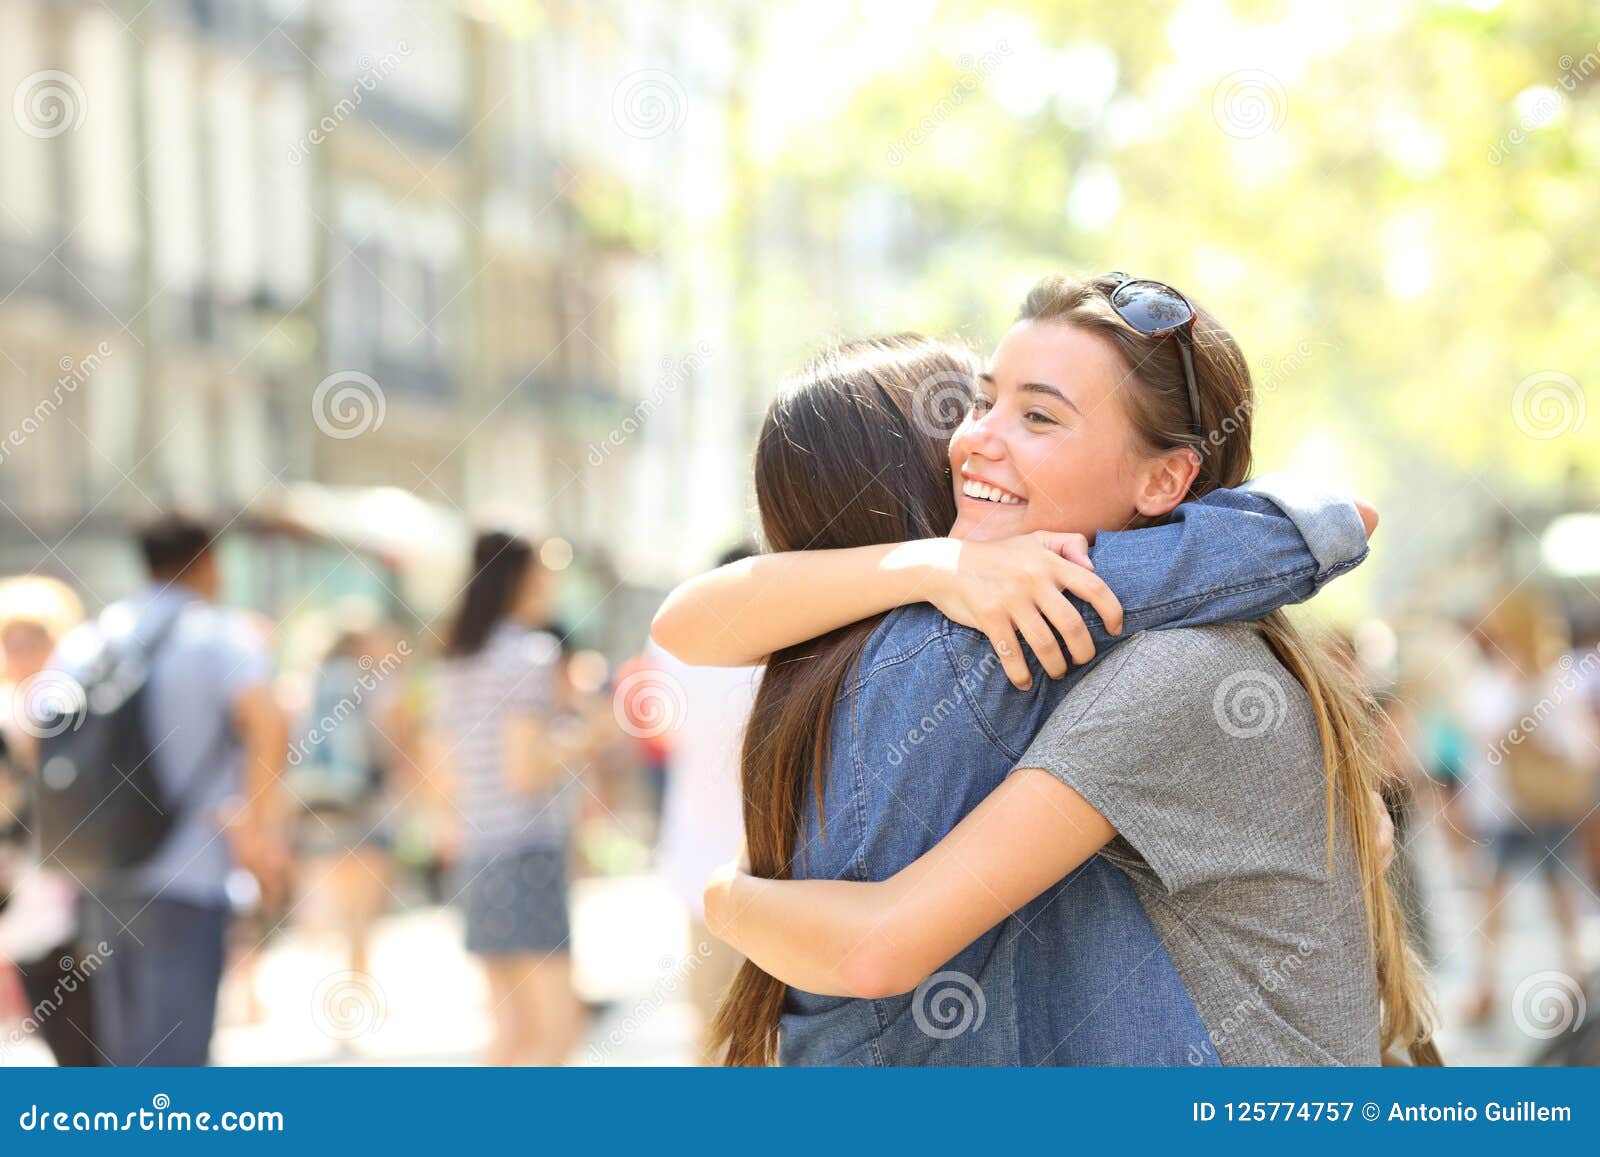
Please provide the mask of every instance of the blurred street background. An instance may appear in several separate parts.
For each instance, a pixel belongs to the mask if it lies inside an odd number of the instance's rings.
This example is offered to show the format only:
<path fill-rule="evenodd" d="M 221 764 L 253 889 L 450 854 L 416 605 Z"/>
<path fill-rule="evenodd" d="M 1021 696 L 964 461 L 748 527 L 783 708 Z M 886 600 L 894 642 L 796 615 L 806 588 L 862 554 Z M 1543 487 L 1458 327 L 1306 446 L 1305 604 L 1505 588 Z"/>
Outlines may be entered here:
<path fill-rule="evenodd" d="M 0 576 L 57 579 L 77 603 L 37 617 L 51 637 L 140 587 L 137 528 L 174 509 L 215 528 L 220 592 L 266 653 L 293 745 L 318 729 L 321 680 L 337 655 L 382 674 L 366 721 L 386 739 L 382 863 L 340 854 L 327 877 L 302 873 L 277 907 L 230 879 L 233 924 L 212 1055 L 218 1064 L 481 1063 L 492 1039 L 490 991 L 463 946 L 450 839 L 426 815 L 425 729 L 476 532 L 503 529 L 532 543 L 549 587 L 539 626 L 561 639 L 561 707 L 586 738 L 553 792 L 571 817 L 572 981 L 587 1013 L 573 1064 L 689 1064 L 697 1058 L 699 932 L 683 892 L 656 869 L 680 723 L 629 697 L 655 607 L 672 586 L 755 534 L 749 460 L 763 411 L 783 373 L 828 339 L 912 328 L 992 347 L 1031 281 L 1048 272 L 1129 269 L 1182 287 L 1227 322 L 1252 360 L 1258 471 L 1303 470 L 1363 492 L 1383 514 L 1371 561 L 1320 596 L 1309 617 L 1347 636 L 1355 663 L 1389 705 L 1397 731 L 1395 806 L 1419 942 L 1435 967 L 1450 1063 L 1530 1064 L 1600 1016 L 1589 971 L 1600 964 L 1600 825 L 1591 805 L 1562 818 L 1562 844 L 1504 863 L 1494 833 L 1524 828 L 1486 756 L 1517 732 L 1512 688 L 1554 674 L 1577 762 L 1600 772 L 1600 417 L 1586 414 L 1600 370 L 1600 10 L 1586 1 L 1188 0 L 1125 4 L 892 0 L 0 0 Z M 26 998 L 0 986 L 0 1065 L 52 1063 Z M 1528 604 L 1548 656 L 1516 663 L 1505 608 Z M 368 903 L 354 956 L 342 919 Z M 38 676 L 15 668 L 5 698 Z"/>

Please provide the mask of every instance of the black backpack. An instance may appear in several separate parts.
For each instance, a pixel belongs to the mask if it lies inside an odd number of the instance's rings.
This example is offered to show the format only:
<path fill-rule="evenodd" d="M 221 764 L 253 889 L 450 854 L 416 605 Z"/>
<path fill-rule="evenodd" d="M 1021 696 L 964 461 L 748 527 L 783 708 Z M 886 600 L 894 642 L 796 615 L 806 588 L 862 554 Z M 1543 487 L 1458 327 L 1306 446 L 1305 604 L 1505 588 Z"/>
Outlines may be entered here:
<path fill-rule="evenodd" d="M 153 765 L 154 748 L 146 724 L 148 674 L 152 658 L 183 612 L 181 607 L 148 639 L 140 643 L 131 630 L 115 640 L 103 639 L 98 653 L 84 674 L 80 693 L 62 697 L 33 721 L 39 737 L 36 814 L 41 854 L 46 865 L 62 867 L 86 884 L 135 867 L 153 856 L 172 828 L 175 810 L 166 798 Z"/>

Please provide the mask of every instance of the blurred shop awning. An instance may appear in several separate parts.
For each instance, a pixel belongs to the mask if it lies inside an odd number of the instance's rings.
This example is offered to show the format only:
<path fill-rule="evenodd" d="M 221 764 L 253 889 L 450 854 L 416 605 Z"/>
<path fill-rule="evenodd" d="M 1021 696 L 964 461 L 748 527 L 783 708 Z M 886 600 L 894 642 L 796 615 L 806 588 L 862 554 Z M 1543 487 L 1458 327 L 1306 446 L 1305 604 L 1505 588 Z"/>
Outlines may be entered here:
<path fill-rule="evenodd" d="M 378 552 L 401 562 L 459 555 L 469 541 L 466 521 L 454 508 L 429 501 L 399 487 L 333 487 L 310 483 L 297 483 L 284 487 L 269 514 L 275 519 L 342 542 L 354 549 Z"/>
<path fill-rule="evenodd" d="M 466 518 L 455 508 L 427 500 L 398 487 L 339 487 L 303 482 L 285 486 L 257 514 L 257 520 L 283 529 L 337 542 L 355 552 L 380 556 L 399 573 L 407 602 L 426 615 L 454 599 L 468 556 L 471 534 Z"/>

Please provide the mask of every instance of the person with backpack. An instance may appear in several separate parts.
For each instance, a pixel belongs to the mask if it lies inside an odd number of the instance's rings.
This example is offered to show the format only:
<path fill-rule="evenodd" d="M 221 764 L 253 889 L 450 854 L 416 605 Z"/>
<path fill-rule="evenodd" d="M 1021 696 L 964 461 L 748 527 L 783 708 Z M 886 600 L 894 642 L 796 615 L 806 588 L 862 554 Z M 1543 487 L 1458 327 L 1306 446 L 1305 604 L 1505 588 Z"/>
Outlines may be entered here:
<path fill-rule="evenodd" d="M 94 984 L 94 1017 L 105 1062 L 121 1066 L 191 1066 L 208 1064 L 230 907 L 230 876 L 237 865 L 253 875 L 267 903 L 282 894 L 287 872 L 284 796 L 280 776 L 287 751 L 287 722 L 271 691 L 272 663 L 261 638 L 239 616 L 217 605 L 221 577 L 211 527 L 179 515 L 165 515 L 142 529 L 138 542 L 150 578 L 147 585 L 64 638 L 50 666 L 82 689 L 78 702 L 45 722 L 39 755 L 43 860 L 76 865 L 87 889 L 83 906 L 87 940 L 109 946 Z M 86 829 L 99 832 L 91 845 L 80 838 Z"/>

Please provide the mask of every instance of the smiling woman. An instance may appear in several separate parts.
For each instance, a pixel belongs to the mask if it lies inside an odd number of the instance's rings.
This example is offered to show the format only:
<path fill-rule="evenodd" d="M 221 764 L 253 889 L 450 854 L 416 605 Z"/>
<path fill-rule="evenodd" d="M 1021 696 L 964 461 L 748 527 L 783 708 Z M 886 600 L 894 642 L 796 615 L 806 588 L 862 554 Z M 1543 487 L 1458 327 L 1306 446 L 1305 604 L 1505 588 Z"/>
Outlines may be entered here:
<path fill-rule="evenodd" d="M 973 489 L 963 488 L 953 535 L 965 538 L 984 539 L 1064 526 L 1115 529 L 1131 526 L 1144 513 L 1127 496 L 1139 486 L 1141 470 L 1153 474 L 1155 487 L 1141 499 L 1151 511 L 1161 498 L 1188 488 L 1182 462 L 1150 462 L 1129 456 L 1137 438 L 1124 406 L 1110 403 L 1122 388 L 1127 372 L 1112 347 L 1087 330 L 1024 319 L 1004 335 L 979 383 L 971 412 L 951 438 L 951 465 Z M 988 497 L 995 490 L 1015 501 L 1001 504 Z"/>

